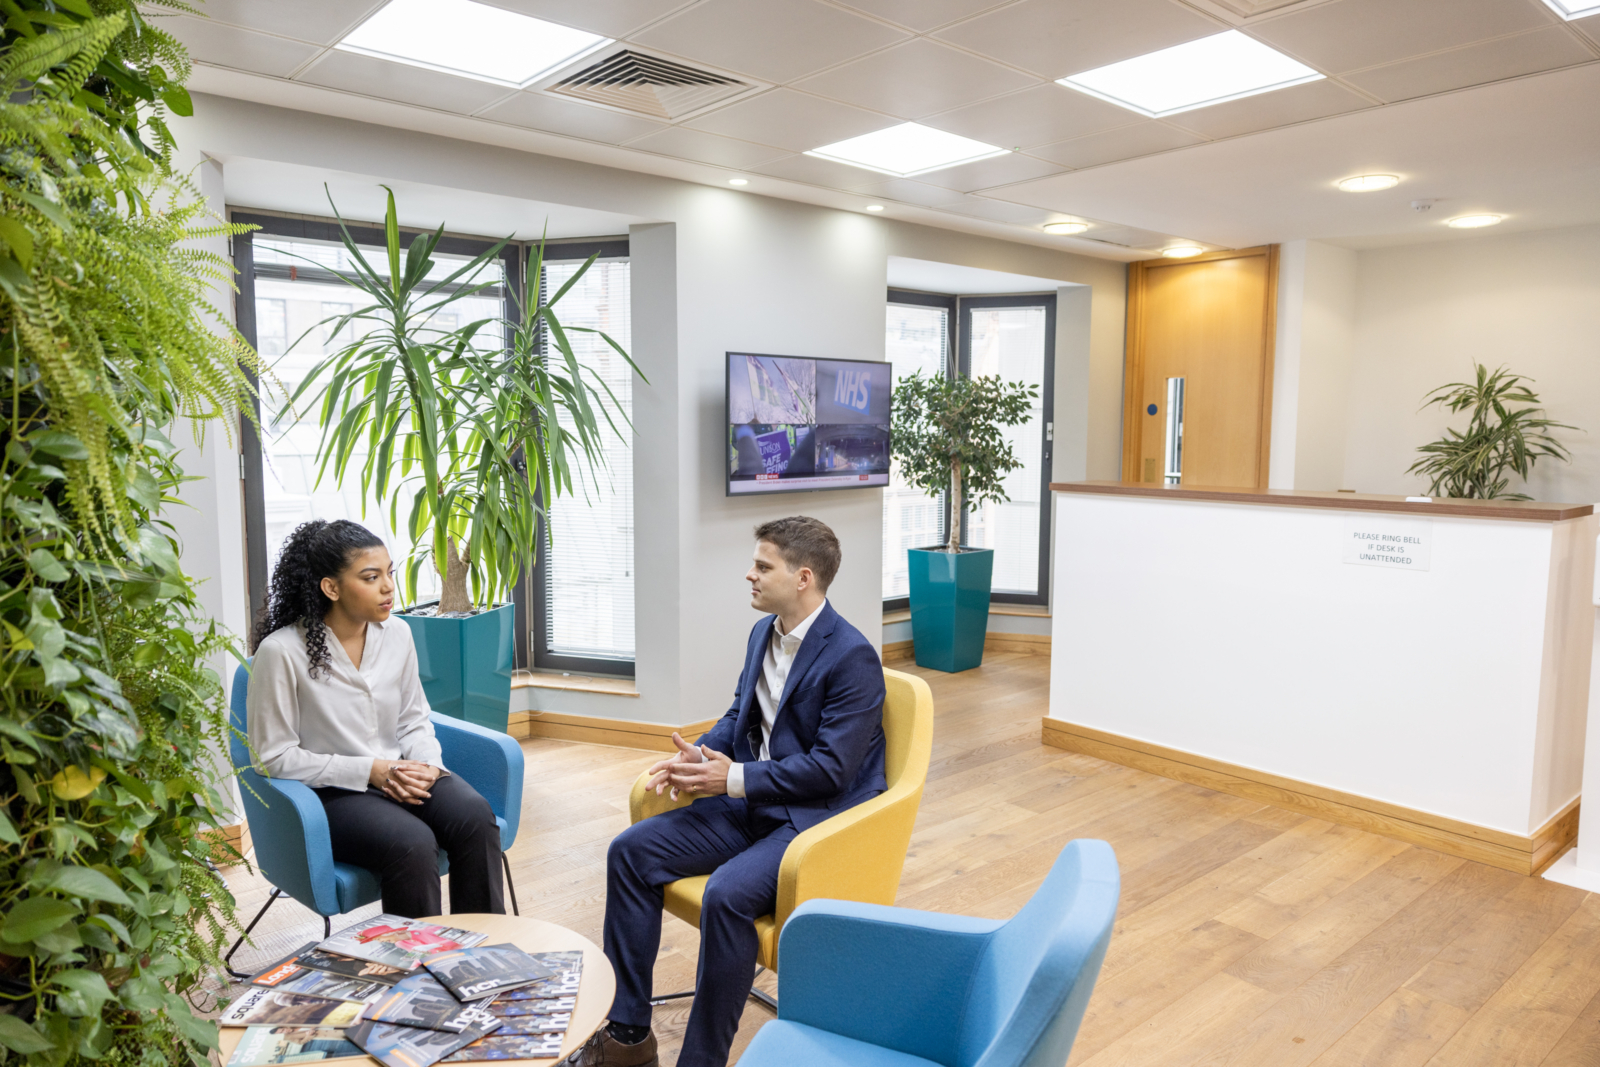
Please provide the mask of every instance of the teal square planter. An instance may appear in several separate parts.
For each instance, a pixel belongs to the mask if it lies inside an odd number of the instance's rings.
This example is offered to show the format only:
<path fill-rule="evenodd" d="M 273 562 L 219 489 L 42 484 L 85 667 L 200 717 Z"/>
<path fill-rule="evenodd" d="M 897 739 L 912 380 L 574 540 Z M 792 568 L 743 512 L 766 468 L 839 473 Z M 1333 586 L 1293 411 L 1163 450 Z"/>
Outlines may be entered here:
<path fill-rule="evenodd" d="M 438 618 L 405 614 L 399 616 L 410 626 L 417 650 L 419 671 L 424 690 L 432 710 L 504 733 L 508 726 L 511 685 L 514 662 L 513 638 L 515 623 L 515 606 L 507 604 L 466 618 Z"/>
<path fill-rule="evenodd" d="M 956 554 L 934 549 L 909 549 L 909 596 L 916 665 L 954 674 L 982 664 L 991 591 L 993 560 L 993 550 L 964 548 Z"/>

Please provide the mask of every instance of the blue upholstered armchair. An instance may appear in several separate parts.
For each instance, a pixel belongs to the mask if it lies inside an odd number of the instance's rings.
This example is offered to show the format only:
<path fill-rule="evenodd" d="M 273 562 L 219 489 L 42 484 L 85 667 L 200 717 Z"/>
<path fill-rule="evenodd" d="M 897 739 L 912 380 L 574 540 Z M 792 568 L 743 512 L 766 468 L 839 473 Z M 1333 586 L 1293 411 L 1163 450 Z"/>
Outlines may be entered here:
<path fill-rule="evenodd" d="M 1059 1067 L 1067 1061 L 1109 942 L 1120 889 L 1119 871 L 1111 847 L 1103 841 L 1077 840 L 1066 846 L 1039 891 L 1012 919 L 1002 922 L 842 901 L 812 900 L 798 907 L 784 927 L 780 939 L 778 1019 L 766 1023 L 739 1061 L 742 1067 Z"/>
<path fill-rule="evenodd" d="M 230 753 L 255 854 L 255 863 L 274 887 L 265 904 L 226 955 L 226 963 L 278 896 L 288 895 L 324 917 L 325 938 L 331 931 L 331 918 L 381 898 L 380 882 L 371 870 L 333 861 L 326 813 L 319 798 L 301 781 L 267 778 L 254 769 L 245 739 L 235 734 L 230 741 Z M 523 752 L 516 741 L 505 735 L 461 720 L 435 713 L 431 717 L 445 764 L 477 790 L 489 802 L 501 831 L 502 859 L 513 911 L 519 913 L 506 852 L 513 845 L 519 826 L 524 773 Z M 247 733 L 248 666 L 242 665 L 235 672 L 230 699 L 230 720 L 241 735 Z M 440 874 L 448 873 L 447 857 L 440 852 Z"/>

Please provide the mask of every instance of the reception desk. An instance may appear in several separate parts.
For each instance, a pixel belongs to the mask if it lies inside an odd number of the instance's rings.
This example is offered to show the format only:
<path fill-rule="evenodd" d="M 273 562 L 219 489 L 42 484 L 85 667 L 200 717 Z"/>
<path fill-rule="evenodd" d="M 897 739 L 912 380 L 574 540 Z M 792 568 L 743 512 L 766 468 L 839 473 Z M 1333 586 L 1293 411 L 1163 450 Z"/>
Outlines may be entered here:
<path fill-rule="evenodd" d="M 1535 873 L 1554 859 L 1576 834 L 1592 641 L 1596 522 L 1591 505 L 1449 500 L 1428 502 L 1369 495 L 1085 482 L 1054 484 L 1053 623 L 1050 704 L 1042 729 L 1045 742 L 1522 872 Z"/>

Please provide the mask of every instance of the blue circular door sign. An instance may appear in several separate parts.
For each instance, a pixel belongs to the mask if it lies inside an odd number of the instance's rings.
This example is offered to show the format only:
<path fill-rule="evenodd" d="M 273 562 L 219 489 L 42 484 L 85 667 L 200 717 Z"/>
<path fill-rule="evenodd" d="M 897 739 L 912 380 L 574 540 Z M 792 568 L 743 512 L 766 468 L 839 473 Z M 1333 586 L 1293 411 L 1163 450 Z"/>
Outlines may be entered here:
<path fill-rule="evenodd" d="M 1152 416 L 1157 414 L 1158 408 L 1156 404 L 1153 403 L 1147 406 L 1147 413 Z"/>

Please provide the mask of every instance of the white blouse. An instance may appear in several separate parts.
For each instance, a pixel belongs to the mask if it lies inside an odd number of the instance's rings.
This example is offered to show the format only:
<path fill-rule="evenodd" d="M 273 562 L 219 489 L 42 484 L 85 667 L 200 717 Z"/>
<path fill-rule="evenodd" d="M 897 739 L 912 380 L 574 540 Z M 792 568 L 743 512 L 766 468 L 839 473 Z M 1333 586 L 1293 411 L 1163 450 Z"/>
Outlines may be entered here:
<path fill-rule="evenodd" d="M 270 777 L 299 780 L 312 787 L 332 786 L 357 791 L 366 790 L 373 759 L 409 759 L 445 769 L 419 676 L 417 656 L 410 628 L 402 619 L 391 618 L 381 623 L 368 623 L 362 666 L 358 670 L 333 632 L 325 628 L 328 668 L 311 678 L 302 625 L 281 628 L 263 640 L 254 657 L 248 693 L 248 735 L 260 766 Z"/>

